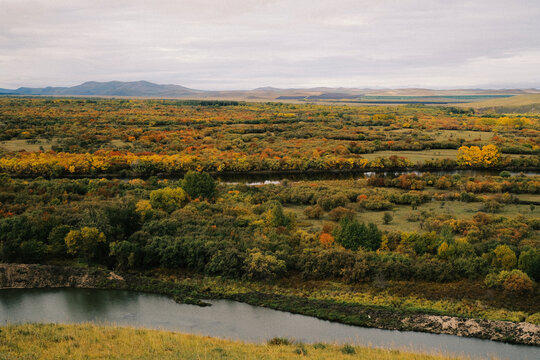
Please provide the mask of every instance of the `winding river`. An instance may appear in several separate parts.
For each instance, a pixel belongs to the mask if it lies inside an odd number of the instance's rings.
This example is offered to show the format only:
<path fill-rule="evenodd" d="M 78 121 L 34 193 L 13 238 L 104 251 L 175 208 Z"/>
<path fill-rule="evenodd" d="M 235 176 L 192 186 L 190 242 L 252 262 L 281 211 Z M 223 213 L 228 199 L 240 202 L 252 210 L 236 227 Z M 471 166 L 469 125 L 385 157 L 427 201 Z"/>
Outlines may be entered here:
<path fill-rule="evenodd" d="M 334 343 L 346 343 L 419 352 L 469 356 L 482 359 L 540 359 L 540 348 L 522 345 L 514 345 L 484 340 L 447 335 L 442 335 L 414 332 L 403 332 L 359 327 L 330 322 L 306 316 L 253 306 L 238 302 L 223 300 L 208 301 L 213 306 L 205 307 L 177 303 L 165 296 L 124 291 L 112 290 L 78 289 L 12 289 L 0 290 L 0 320 L 1 324 L 34 322 L 49 323 L 73 323 L 92 322 L 102 324 L 113 324 L 170 330 L 257 343 L 264 342 L 273 337 L 286 337 L 309 343 L 321 342 Z"/>

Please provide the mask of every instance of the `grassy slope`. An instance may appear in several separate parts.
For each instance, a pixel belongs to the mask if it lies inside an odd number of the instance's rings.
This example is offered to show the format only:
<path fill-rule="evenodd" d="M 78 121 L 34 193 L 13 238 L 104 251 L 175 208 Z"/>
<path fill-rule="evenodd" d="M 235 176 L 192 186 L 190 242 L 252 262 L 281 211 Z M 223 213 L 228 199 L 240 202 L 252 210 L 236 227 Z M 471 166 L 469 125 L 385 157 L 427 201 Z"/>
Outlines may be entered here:
<path fill-rule="evenodd" d="M 284 359 L 302 358 L 302 352 L 312 359 L 369 359 L 378 360 L 449 359 L 442 356 L 432 356 L 362 347 L 354 347 L 354 354 L 345 354 L 340 346 L 328 345 L 324 346 L 302 345 L 258 345 L 217 339 L 213 338 L 162 331 L 116 327 L 106 327 L 86 324 L 82 325 L 52 325 L 32 324 L 28 325 L 9 325 L 0 327 L 0 360 L 17 359 L 133 359 Z"/>
<path fill-rule="evenodd" d="M 526 95 L 519 95 L 507 98 L 492 99 L 483 101 L 462 104 L 462 106 L 476 108 L 474 109 L 489 110 L 493 109 L 498 112 L 525 112 L 540 113 L 540 94 L 528 94 Z"/>

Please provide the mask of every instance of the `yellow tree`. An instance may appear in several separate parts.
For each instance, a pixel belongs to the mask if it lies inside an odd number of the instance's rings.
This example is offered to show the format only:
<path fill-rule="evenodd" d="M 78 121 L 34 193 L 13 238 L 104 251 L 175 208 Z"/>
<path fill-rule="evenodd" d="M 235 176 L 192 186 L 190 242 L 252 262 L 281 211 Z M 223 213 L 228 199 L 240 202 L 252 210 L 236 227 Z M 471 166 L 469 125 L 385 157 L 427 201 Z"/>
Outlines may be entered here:
<path fill-rule="evenodd" d="M 480 166 L 484 167 L 488 167 L 497 165 L 500 160 L 501 156 L 499 149 L 494 145 L 490 144 L 482 147 L 482 150 L 477 146 L 463 146 L 459 148 L 457 158 L 458 164 L 462 165 L 478 167 Z"/>

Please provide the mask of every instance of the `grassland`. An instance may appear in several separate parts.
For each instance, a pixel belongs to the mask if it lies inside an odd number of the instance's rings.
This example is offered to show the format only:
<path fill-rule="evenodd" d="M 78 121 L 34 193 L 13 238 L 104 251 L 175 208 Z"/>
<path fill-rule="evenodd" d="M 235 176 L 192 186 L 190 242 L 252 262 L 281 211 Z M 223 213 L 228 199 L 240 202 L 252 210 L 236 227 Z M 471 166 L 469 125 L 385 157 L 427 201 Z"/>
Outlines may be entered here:
<path fill-rule="evenodd" d="M 358 359 L 389 360 L 434 360 L 451 359 L 445 356 L 434 356 L 410 353 L 393 350 L 375 349 L 370 348 L 319 344 L 311 345 L 296 343 L 279 345 L 259 344 L 249 344 L 206 337 L 154 330 L 147 330 L 112 326 L 108 327 L 85 324 L 81 325 L 55 325 L 30 324 L 26 325 L 8 325 L 0 328 L 0 360 L 39 359 L 47 360 L 59 359 L 202 359 L 293 359 L 306 356 L 312 359 Z"/>
<path fill-rule="evenodd" d="M 500 113 L 508 112 L 535 113 L 540 113 L 540 94 L 528 94 L 526 95 L 520 95 L 507 98 L 499 98 L 463 104 L 464 106 L 486 111 L 487 110 L 494 111 Z"/>
<path fill-rule="evenodd" d="M 20 151 L 22 150 L 27 151 L 47 151 L 51 150 L 54 143 L 45 139 L 34 139 L 30 140 L 22 139 L 13 139 L 5 141 L 0 141 L 0 149 L 8 151 Z"/>

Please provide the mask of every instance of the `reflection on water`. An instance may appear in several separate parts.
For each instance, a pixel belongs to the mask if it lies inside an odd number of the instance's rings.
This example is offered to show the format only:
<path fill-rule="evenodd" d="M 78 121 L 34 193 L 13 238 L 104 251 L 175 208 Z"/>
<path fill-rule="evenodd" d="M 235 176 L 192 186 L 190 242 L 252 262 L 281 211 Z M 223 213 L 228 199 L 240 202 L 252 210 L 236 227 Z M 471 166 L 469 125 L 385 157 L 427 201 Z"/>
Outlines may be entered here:
<path fill-rule="evenodd" d="M 310 342 L 350 343 L 390 348 L 407 349 L 425 352 L 446 352 L 452 354 L 461 354 L 484 358 L 495 356 L 501 359 L 540 359 L 540 347 L 535 347 L 506 344 L 483 340 L 446 335 L 440 335 L 412 332 L 404 332 L 357 327 L 330 322 L 310 317 L 253 306 L 233 301 L 219 300 L 210 301 L 213 306 L 205 307 L 176 303 L 168 297 L 124 291 L 79 289 L 9 289 L 0 291 L 0 323 L 23 323 L 28 322 L 59 323 L 77 323 L 82 322 L 111 323 L 160 329 L 164 329 L 253 342 L 263 342 L 275 336 L 294 338 L 301 341 Z"/>

